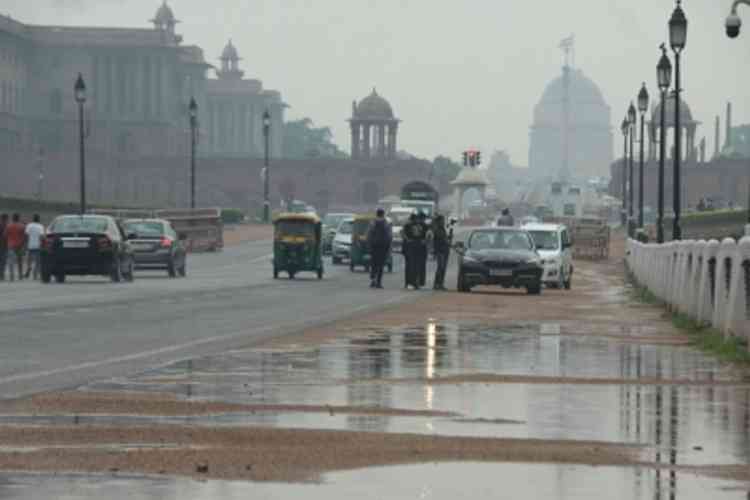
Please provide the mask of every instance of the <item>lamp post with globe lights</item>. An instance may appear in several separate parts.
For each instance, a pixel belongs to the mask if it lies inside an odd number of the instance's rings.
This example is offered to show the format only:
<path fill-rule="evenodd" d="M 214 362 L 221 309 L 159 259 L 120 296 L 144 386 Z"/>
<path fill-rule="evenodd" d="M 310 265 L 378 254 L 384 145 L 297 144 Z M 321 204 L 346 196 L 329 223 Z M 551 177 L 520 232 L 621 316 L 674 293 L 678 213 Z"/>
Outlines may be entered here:
<path fill-rule="evenodd" d="M 628 181 L 627 173 L 628 171 L 627 167 L 628 153 L 628 141 L 629 125 L 627 117 L 625 117 L 621 125 L 621 129 L 624 139 L 622 170 L 622 205 L 621 222 L 623 227 L 626 227 L 627 221 L 627 203 Z"/>
<path fill-rule="evenodd" d="M 638 95 L 638 110 L 640 113 L 640 146 L 639 169 L 639 207 L 638 226 L 640 230 L 644 227 L 644 153 L 645 131 L 645 115 L 648 109 L 649 99 L 649 95 L 644 81 Z"/>
<path fill-rule="evenodd" d="M 84 118 L 84 105 L 86 101 L 86 87 L 81 73 L 79 73 L 74 86 L 74 96 L 79 108 L 79 144 L 80 166 L 80 211 L 81 215 L 85 214 L 87 209 L 86 204 L 86 187 L 85 164 L 85 141 Z"/>
<path fill-rule="evenodd" d="M 190 190 L 190 208 L 195 210 L 196 204 L 196 145 L 197 139 L 196 135 L 197 125 L 197 117 L 198 107 L 194 98 L 191 98 L 188 109 L 189 111 L 189 116 L 191 140 Z"/>
<path fill-rule="evenodd" d="M 636 109 L 632 101 L 627 113 L 628 119 L 630 138 L 629 169 L 629 184 L 628 233 L 632 239 L 634 236 L 634 162 L 633 156 L 634 152 L 634 144 L 635 128 L 637 121 L 637 116 Z"/>
<path fill-rule="evenodd" d="M 681 211 L 681 162 L 682 156 L 680 110 L 680 95 L 681 91 L 680 70 L 680 56 L 686 45 L 688 23 L 681 5 L 681 0 L 678 0 L 668 24 L 670 45 L 675 55 L 675 147 L 674 162 L 673 203 L 674 214 L 673 227 L 673 240 L 682 240 L 680 215 Z"/>
<path fill-rule="evenodd" d="M 668 90 L 671 84 L 672 72 L 672 66 L 668 56 L 665 44 L 660 45 L 662 51 L 662 55 L 657 65 L 657 80 L 661 95 L 659 153 L 658 193 L 657 234 L 657 243 L 664 243 L 664 229 L 663 225 L 664 213 L 664 195 L 665 173 L 666 139 L 666 100 Z"/>
<path fill-rule="evenodd" d="M 725 25 L 727 36 L 730 38 L 735 38 L 739 36 L 742 23 L 741 19 L 737 13 L 739 5 L 742 4 L 750 6 L 750 0 L 735 0 L 732 5 L 729 15 L 726 20 Z"/>
<path fill-rule="evenodd" d="M 263 113 L 262 120 L 263 124 L 264 144 L 265 151 L 264 152 L 264 208 L 263 219 L 265 224 L 270 223 L 270 180 L 269 157 L 269 143 L 271 123 L 271 117 L 269 111 L 267 110 Z"/>

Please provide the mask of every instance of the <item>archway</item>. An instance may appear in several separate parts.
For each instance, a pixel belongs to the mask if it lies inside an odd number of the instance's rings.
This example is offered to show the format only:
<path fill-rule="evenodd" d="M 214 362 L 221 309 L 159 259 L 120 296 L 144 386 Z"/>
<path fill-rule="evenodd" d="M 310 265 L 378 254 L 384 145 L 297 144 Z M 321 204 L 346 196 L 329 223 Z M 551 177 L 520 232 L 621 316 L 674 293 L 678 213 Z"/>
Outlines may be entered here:
<path fill-rule="evenodd" d="M 413 181 L 404 185 L 401 190 L 401 199 L 420 201 L 431 201 L 435 202 L 436 206 L 439 205 L 439 192 L 431 185 L 422 181 Z"/>

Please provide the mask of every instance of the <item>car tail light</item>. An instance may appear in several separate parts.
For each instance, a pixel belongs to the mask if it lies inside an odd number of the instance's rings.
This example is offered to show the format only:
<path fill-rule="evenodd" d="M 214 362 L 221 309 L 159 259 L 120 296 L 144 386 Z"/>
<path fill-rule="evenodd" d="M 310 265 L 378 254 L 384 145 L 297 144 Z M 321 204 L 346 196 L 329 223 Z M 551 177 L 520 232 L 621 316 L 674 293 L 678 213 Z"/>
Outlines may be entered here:
<path fill-rule="evenodd" d="M 160 244 L 162 248 L 169 248 L 172 246 L 173 240 L 167 237 L 163 237 Z"/>
<path fill-rule="evenodd" d="M 112 248 L 112 243 L 108 236 L 102 236 L 97 239 L 97 247 L 100 251 L 104 251 L 109 250 Z"/>

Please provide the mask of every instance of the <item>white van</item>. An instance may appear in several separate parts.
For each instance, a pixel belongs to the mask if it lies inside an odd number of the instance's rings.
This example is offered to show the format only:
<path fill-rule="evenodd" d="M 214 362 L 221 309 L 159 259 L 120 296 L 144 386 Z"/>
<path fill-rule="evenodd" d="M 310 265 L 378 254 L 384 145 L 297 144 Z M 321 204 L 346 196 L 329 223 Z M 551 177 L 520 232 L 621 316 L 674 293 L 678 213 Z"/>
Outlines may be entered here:
<path fill-rule="evenodd" d="M 536 245 L 536 249 L 541 258 L 544 269 L 542 280 L 547 287 L 571 290 L 572 285 L 572 277 L 574 269 L 572 254 L 572 243 L 569 231 L 565 225 L 555 224 L 532 223 L 521 226 L 532 236 Z"/>

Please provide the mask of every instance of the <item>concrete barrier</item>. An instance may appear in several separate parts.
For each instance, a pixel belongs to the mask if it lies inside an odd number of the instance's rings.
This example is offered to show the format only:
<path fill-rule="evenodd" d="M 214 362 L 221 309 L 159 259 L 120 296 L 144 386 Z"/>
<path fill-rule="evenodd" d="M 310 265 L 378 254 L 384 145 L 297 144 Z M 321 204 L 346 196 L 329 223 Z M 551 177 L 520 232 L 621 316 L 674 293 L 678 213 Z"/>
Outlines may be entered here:
<path fill-rule="evenodd" d="M 750 341 L 750 310 L 748 306 L 750 291 L 750 236 L 737 241 L 728 237 L 720 242 L 716 240 L 684 241 L 661 244 L 646 244 L 630 239 L 627 244 L 627 264 L 637 282 L 648 289 L 673 311 L 685 314 L 700 324 L 713 327 L 727 336 L 737 336 Z"/>

